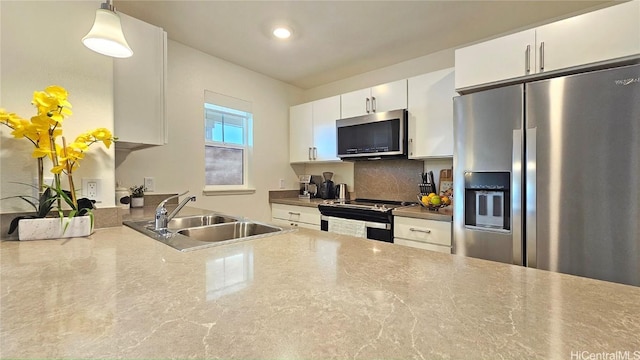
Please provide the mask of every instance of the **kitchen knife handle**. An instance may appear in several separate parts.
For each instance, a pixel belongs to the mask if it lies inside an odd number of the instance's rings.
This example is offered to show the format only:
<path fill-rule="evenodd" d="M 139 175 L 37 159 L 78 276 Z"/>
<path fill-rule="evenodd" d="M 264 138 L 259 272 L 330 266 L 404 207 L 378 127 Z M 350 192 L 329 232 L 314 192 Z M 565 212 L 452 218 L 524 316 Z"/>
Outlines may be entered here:
<path fill-rule="evenodd" d="M 372 100 L 371 99 L 372 108 L 372 112 L 376 112 L 376 98 L 372 96 L 371 98 Z"/>
<path fill-rule="evenodd" d="M 530 74 L 530 64 L 531 46 L 529 45 L 527 45 L 525 53 L 525 68 L 526 74 Z"/>
<path fill-rule="evenodd" d="M 544 71 L 545 64 L 544 63 L 545 59 L 544 52 L 544 42 L 541 42 L 540 47 L 540 71 Z"/>
<path fill-rule="evenodd" d="M 370 113 L 370 100 L 367 96 L 366 101 L 366 112 L 369 113 Z"/>
<path fill-rule="evenodd" d="M 418 229 L 411 227 L 409 230 L 412 232 L 419 232 L 429 234 L 431 233 L 431 230 L 427 229 L 426 230 Z"/>

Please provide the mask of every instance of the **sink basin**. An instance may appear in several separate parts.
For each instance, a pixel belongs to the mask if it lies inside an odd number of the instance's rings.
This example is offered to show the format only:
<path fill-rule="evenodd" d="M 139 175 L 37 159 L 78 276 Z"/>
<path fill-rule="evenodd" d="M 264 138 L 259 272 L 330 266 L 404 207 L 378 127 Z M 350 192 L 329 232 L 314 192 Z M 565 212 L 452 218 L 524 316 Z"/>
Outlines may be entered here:
<path fill-rule="evenodd" d="M 132 220 L 122 222 L 127 226 L 156 240 L 183 252 L 248 240 L 294 231 L 293 229 L 285 229 L 277 226 L 250 221 L 242 218 L 218 213 L 211 213 L 203 215 L 176 217 L 169 221 L 167 230 L 161 231 L 154 230 L 154 220 Z"/>
<path fill-rule="evenodd" d="M 177 217 L 170 220 L 167 225 L 168 229 L 173 230 L 205 226 L 210 225 L 235 222 L 239 221 L 239 219 L 234 217 L 218 214 L 206 214 L 208 215 L 203 215 L 183 217 Z"/>
<path fill-rule="evenodd" d="M 242 221 L 243 222 L 237 222 L 221 224 L 214 226 L 206 226 L 179 230 L 178 233 L 203 242 L 216 242 L 253 236 L 267 234 L 275 232 L 282 231 L 282 228 L 259 223 Z"/>

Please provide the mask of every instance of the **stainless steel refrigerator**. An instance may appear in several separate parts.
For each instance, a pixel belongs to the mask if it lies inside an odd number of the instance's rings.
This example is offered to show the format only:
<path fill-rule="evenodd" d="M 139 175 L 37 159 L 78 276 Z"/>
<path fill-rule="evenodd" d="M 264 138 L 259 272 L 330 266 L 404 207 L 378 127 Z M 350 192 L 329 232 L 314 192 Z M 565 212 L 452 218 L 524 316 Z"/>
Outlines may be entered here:
<path fill-rule="evenodd" d="M 474 257 L 639 286 L 640 280 L 640 65 L 636 64 L 498 88 L 465 95 L 454 98 L 454 253 Z"/>

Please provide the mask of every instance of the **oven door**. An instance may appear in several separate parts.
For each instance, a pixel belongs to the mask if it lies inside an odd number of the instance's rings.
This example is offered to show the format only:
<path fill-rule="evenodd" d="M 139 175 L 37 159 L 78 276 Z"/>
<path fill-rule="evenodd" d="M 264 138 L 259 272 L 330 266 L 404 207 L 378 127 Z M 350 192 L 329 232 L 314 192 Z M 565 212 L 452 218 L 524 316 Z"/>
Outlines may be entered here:
<path fill-rule="evenodd" d="M 393 232 L 391 223 L 383 223 L 349 219 L 322 215 L 321 218 L 321 230 L 340 234 L 387 242 L 393 243 Z"/>

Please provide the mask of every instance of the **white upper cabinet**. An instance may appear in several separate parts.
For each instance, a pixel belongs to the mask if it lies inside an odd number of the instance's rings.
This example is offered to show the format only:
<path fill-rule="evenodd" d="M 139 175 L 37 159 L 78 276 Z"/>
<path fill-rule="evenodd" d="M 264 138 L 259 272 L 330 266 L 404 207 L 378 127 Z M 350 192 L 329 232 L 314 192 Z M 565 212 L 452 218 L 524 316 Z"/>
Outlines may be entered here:
<path fill-rule="evenodd" d="M 336 120 L 340 119 L 340 96 L 335 96 L 319 100 L 313 102 L 313 145 L 315 148 L 314 161 L 337 161 L 341 160 L 337 156 L 337 145 Z"/>
<path fill-rule="evenodd" d="M 456 50 L 455 55 L 455 88 L 459 89 L 481 84 L 528 75 L 535 70 L 535 30 L 527 30 Z"/>
<path fill-rule="evenodd" d="M 290 162 L 294 163 L 320 161 L 338 161 L 336 143 L 336 120 L 340 118 L 340 96 L 332 97 L 290 107 Z"/>
<path fill-rule="evenodd" d="M 290 162 L 305 162 L 310 161 L 312 157 L 313 137 L 313 122 L 312 103 L 306 103 L 290 107 L 290 132 L 289 136 L 290 142 Z"/>
<path fill-rule="evenodd" d="M 640 54 L 640 1 L 635 0 L 538 27 L 456 50 L 455 54 L 456 90 L 546 72 L 631 56 Z"/>
<path fill-rule="evenodd" d="M 408 110 L 409 158 L 414 159 L 436 157 L 453 157 L 453 97 L 457 95 L 454 88 L 454 67 L 413 77 L 408 79 Z"/>
<path fill-rule="evenodd" d="M 640 1 L 633 1 L 570 18 L 536 28 L 537 51 L 538 55 L 537 68 L 539 72 L 556 70 L 574 66 L 624 57 L 640 53 Z"/>
<path fill-rule="evenodd" d="M 341 95 L 341 118 L 347 118 L 364 115 L 370 113 L 387 111 L 407 108 L 407 80 L 405 79 L 347 93 Z"/>
<path fill-rule="evenodd" d="M 163 29 L 136 19 L 119 12 L 124 34 L 134 53 L 132 57 L 121 59 L 114 59 L 114 101 L 115 135 L 120 139 L 115 143 L 119 148 L 132 149 L 153 145 L 163 145 L 167 143 L 167 126 L 165 110 L 166 66 L 166 33 Z"/>

